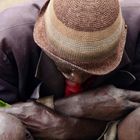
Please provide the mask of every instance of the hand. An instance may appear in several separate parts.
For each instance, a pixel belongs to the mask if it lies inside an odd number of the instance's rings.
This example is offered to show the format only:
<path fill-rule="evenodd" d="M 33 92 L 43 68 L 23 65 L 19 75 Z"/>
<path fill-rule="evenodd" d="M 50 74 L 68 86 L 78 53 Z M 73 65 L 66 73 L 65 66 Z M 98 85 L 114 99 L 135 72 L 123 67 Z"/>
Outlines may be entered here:
<path fill-rule="evenodd" d="M 14 115 L 20 119 L 26 126 L 30 131 L 33 136 L 36 137 L 43 138 L 49 140 L 53 139 L 60 140 L 82 140 L 92 138 L 97 138 L 102 132 L 105 128 L 106 124 L 106 122 L 99 121 L 93 120 L 87 120 L 74 118 L 66 117 L 63 116 L 54 112 L 52 109 L 48 108 L 48 107 L 36 102 L 27 102 L 25 103 L 19 103 L 14 105 L 10 108 L 0 108 L 0 111 L 3 111 Z"/>
<path fill-rule="evenodd" d="M 89 93 L 84 93 L 70 97 L 62 99 L 59 100 L 55 102 L 55 109 L 59 112 L 66 115 L 75 117 L 90 118 L 100 120 L 114 120 L 124 116 L 136 108 L 140 106 L 140 92 L 129 91 L 121 89 L 119 89 L 113 86 L 106 86 L 97 89 L 93 91 L 87 92 Z"/>
<path fill-rule="evenodd" d="M 37 102 L 32 101 L 30 102 L 22 103 L 18 103 L 11 106 L 13 107 L 7 108 L 0 108 L 0 111 L 4 111 L 5 112 L 13 115 L 20 119 L 32 133 L 34 136 L 41 137 L 47 137 L 51 138 L 54 133 L 55 136 L 55 132 L 59 131 L 56 128 L 56 127 L 60 120 L 58 116 L 58 115 L 55 114 L 54 111 L 49 108 L 48 107 L 41 104 Z M 49 136 L 48 134 L 49 131 Z"/>

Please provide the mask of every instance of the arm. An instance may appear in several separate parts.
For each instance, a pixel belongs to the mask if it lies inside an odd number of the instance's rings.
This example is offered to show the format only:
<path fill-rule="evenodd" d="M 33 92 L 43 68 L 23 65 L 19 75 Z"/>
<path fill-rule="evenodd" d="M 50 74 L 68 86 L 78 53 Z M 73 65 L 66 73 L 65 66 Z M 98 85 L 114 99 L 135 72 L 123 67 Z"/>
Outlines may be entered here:
<path fill-rule="evenodd" d="M 11 104 L 22 100 L 26 100 L 29 95 L 30 97 L 31 91 L 27 90 L 29 87 L 33 82 L 34 72 L 32 70 L 33 74 L 31 74 L 29 75 L 30 70 L 29 65 L 30 53 L 28 53 L 32 50 L 30 48 L 27 53 L 24 54 L 22 49 L 26 50 L 25 46 L 20 49 L 19 47 L 20 42 L 16 42 L 14 39 L 9 37 L 10 35 L 8 31 L 7 31 L 1 33 L 0 31 L 0 99 Z M 34 57 L 34 61 L 38 58 L 36 57 L 38 56 Z M 35 67 L 36 66 L 31 65 L 31 67 Z M 28 82 L 32 83 L 29 85 Z M 35 55 L 35 53 L 33 54 L 32 52 L 32 55 Z M 31 70 L 34 69 L 32 68 L 31 68 Z"/>
<path fill-rule="evenodd" d="M 95 139 L 101 135 L 106 126 L 106 122 L 94 120 L 86 119 L 81 119 L 70 117 L 65 116 L 61 115 L 60 114 L 53 111 L 52 109 L 48 108 L 48 107 L 36 102 L 29 102 L 25 103 L 19 103 L 14 105 L 10 108 L 3 108 L 5 109 L 0 108 L 0 111 L 4 111 L 8 113 L 12 114 L 19 118 L 23 122 L 33 135 L 33 136 L 47 139 L 70 140 L 76 140 Z"/>
<path fill-rule="evenodd" d="M 0 27 L 0 98 L 9 103 L 14 103 L 18 101 L 24 100 L 24 101 L 28 99 L 36 86 L 36 82 L 34 78 L 35 71 L 40 51 L 33 39 L 33 29 L 35 21 L 40 9 L 44 2 L 41 0 L 41 1 L 24 4 L 18 7 L 17 5 L 15 8 L 9 8 L 4 11 L 0 13 L 1 20 Z"/>
<path fill-rule="evenodd" d="M 19 97 L 18 96 L 18 87 L 17 89 L 18 85 L 17 80 L 18 80 L 18 76 L 15 65 L 11 63 L 13 62 L 11 61 L 10 61 L 8 57 L 2 49 L 4 44 L 1 43 L 0 48 L 0 99 L 1 99 L 9 103 L 12 103 L 17 101 Z"/>
<path fill-rule="evenodd" d="M 117 119 L 125 115 L 139 106 L 140 106 L 140 94 L 139 92 L 129 91 L 121 89 L 119 89 L 113 86 L 105 86 L 107 87 L 102 87 L 97 89 L 93 91 L 88 92 L 70 97 L 62 99 L 55 101 L 55 109 L 59 112 L 66 115 L 83 118 L 89 118 L 101 120 L 112 120 Z"/>

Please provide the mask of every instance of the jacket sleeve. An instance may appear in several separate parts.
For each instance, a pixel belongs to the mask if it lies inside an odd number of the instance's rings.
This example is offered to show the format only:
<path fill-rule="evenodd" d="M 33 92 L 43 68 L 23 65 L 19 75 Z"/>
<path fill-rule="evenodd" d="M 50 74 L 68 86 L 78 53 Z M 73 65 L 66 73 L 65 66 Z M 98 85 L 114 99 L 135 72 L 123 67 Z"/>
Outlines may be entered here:
<path fill-rule="evenodd" d="M 129 67 L 126 67 L 122 70 L 125 70 L 131 73 L 135 79 L 131 84 L 128 84 L 126 88 L 131 90 L 135 90 L 140 91 L 140 25 L 139 27 L 140 21 L 140 4 L 138 0 L 133 0 L 135 1 L 128 0 L 128 2 L 124 1 L 122 8 L 123 16 L 128 27 L 127 36 L 126 44 L 125 49 L 130 60 L 130 62 Z M 124 78 L 128 81 L 127 77 Z"/>
<path fill-rule="evenodd" d="M 0 13 L 1 20 L 0 25 L 0 99 L 5 101 L 9 103 L 13 103 L 19 101 L 26 101 L 31 95 L 38 83 L 38 80 L 34 77 L 38 60 L 39 59 L 40 51 L 39 47 L 36 45 L 33 39 L 33 30 L 34 24 L 40 9 L 40 7 L 43 3 L 43 0 L 38 4 L 39 3 L 31 3 L 11 8 Z"/>
<path fill-rule="evenodd" d="M 135 53 L 134 61 L 131 68 L 131 71 L 136 78 L 136 80 L 133 84 L 132 87 L 129 87 L 133 90 L 135 90 L 140 91 L 140 32 L 137 40 L 137 45 Z"/>
<path fill-rule="evenodd" d="M 40 50 L 36 45 L 33 40 L 32 35 L 30 34 L 27 34 L 27 37 L 23 36 L 28 32 L 29 33 L 29 30 L 32 34 L 32 32 L 31 28 L 27 25 L 23 27 L 20 27 L 20 30 L 25 30 L 23 35 L 20 31 L 17 31 L 18 28 L 9 31 L 7 30 L 0 32 L 0 99 L 1 99 L 9 103 L 12 103 L 20 101 L 26 101 L 31 95 L 33 91 L 39 82 L 34 76 L 35 74 L 36 68 L 40 54 Z M 15 36 L 12 36 L 11 31 L 13 32 Z M 25 31 L 26 28 L 27 31 Z"/>
<path fill-rule="evenodd" d="M 0 46 L 0 99 L 1 99 L 9 103 L 16 102 L 18 99 L 18 75 L 16 65 L 14 62 L 15 61 L 10 60 L 9 56 L 4 52 L 3 47 L 5 46 L 4 41 L 5 40 L 2 40 Z"/>
<path fill-rule="evenodd" d="M 130 37 L 131 35 L 131 39 L 130 39 L 132 43 L 130 43 L 130 41 L 127 42 L 131 44 L 130 47 L 135 48 L 134 51 L 135 49 L 134 53 L 134 57 L 133 55 L 131 55 L 131 51 L 127 51 L 130 52 L 129 56 L 132 56 L 133 56 L 132 63 L 130 71 L 136 78 L 135 82 L 133 84 L 130 88 L 131 90 L 135 90 L 140 91 L 140 25 L 139 27 L 140 21 L 140 6 L 139 6 L 133 11 L 136 13 L 131 13 L 137 17 L 131 19 L 132 15 L 130 18 L 130 20 L 133 20 L 130 23 L 129 32 L 131 32 Z M 130 50 L 132 50 L 131 48 Z"/>

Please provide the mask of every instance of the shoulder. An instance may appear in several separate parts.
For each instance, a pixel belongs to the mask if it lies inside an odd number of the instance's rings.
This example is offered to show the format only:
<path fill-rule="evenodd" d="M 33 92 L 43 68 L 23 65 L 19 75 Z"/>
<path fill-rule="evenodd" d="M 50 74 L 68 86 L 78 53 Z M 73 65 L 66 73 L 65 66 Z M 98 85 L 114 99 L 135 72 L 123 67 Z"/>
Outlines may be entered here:
<path fill-rule="evenodd" d="M 19 5 L 12 7 L 9 8 L 1 12 L 0 13 L 0 50 L 9 50 L 16 51 L 20 49 L 21 51 L 26 49 L 32 45 L 35 45 L 32 35 L 33 31 L 34 24 L 40 10 L 45 1 L 43 0 L 32 0 L 32 1 Z"/>
<path fill-rule="evenodd" d="M 131 32 L 131 29 L 134 33 L 135 31 L 135 35 L 136 33 L 137 35 L 140 30 L 140 25 L 139 27 L 140 21 L 140 1 L 138 0 L 132 0 L 134 1 L 130 0 L 122 0 L 121 4 L 123 16 L 127 25 L 128 25 L 128 28 Z"/>
<path fill-rule="evenodd" d="M 123 16 L 125 20 L 128 25 L 128 27 L 131 26 L 129 27 L 134 27 L 138 29 L 136 30 L 140 29 L 139 27 L 140 19 L 140 1 L 138 0 L 132 0 L 134 1 L 126 0 L 122 0 L 121 4 Z"/>
<path fill-rule="evenodd" d="M 43 5 L 44 1 L 45 0 L 32 0 L 34 1 L 30 2 L 19 5 L 12 7 L 9 8 L 1 12 L 0 13 L 0 38 L 4 37 L 6 35 L 7 39 L 8 37 L 9 36 L 17 36 L 24 35 L 25 32 L 28 32 L 33 30 L 33 27 L 38 14 L 41 6 Z"/>
<path fill-rule="evenodd" d="M 2 31 L 3 32 L 7 32 L 5 31 L 9 32 L 9 30 L 13 30 L 13 28 L 15 32 L 17 30 L 15 29 L 19 27 L 21 28 L 25 26 L 29 26 L 34 25 L 36 19 L 39 12 L 40 8 L 43 4 L 43 0 L 36 0 L 35 2 L 35 0 L 32 2 L 30 2 L 19 5 L 12 7 L 9 8 L 1 12 L 0 13 L 0 20 L 1 18 L 0 27 L 0 35 Z"/>
<path fill-rule="evenodd" d="M 128 27 L 127 38 L 126 42 L 126 46 L 125 48 L 128 55 L 133 62 L 135 55 L 135 54 L 138 44 L 140 29 L 140 1 L 138 0 L 121 0 L 121 4 L 123 16 L 126 23 Z"/>
<path fill-rule="evenodd" d="M 137 6 L 135 7 L 140 6 L 140 1 L 138 0 L 120 0 L 120 4 L 124 7 L 132 7 Z"/>
<path fill-rule="evenodd" d="M 37 16 L 41 7 L 43 4 L 43 0 L 37 1 L 38 0 L 34 1 L 36 0 L 32 1 L 34 2 L 30 2 L 19 5 L 12 7 L 9 8 L 1 12 L 0 13 L 1 22 L 0 23 L 0 31 L 3 30 L 17 26 L 21 26 L 21 25 L 30 23 L 30 24 L 35 22 Z"/>

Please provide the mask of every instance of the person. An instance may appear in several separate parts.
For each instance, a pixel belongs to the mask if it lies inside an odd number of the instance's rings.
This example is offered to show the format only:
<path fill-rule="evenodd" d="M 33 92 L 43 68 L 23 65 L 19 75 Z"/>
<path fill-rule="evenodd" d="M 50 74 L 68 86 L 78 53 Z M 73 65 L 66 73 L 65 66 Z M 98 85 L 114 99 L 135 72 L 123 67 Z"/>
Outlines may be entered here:
<path fill-rule="evenodd" d="M 23 123 L 34 138 L 65 140 L 94 140 L 98 139 L 111 140 L 140 140 L 139 130 L 140 124 L 139 118 L 140 114 L 140 85 L 140 57 L 139 53 L 140 49 L 139 27 L 140 9 L 138 5 L 125 6 L 125 3 L 121 8 L 118 0 L 98 0 L 94 1 L 68 0 L 63 1 L 57 0 L 47 0 L 46 2 L 42 0 L 35 0 L 24 5 L 11 8 L 0 13 L 1 20 L 0 27 L 0 99 L 12 105 L 10 108 L 1 108 L 0 111 L 16 116 Z M 43 104 L 49 97 L 49 103 Z M 6 128 L 0 127 L 6 131 Z M 40 7 L 41 10 L 39 14 Z"/>

